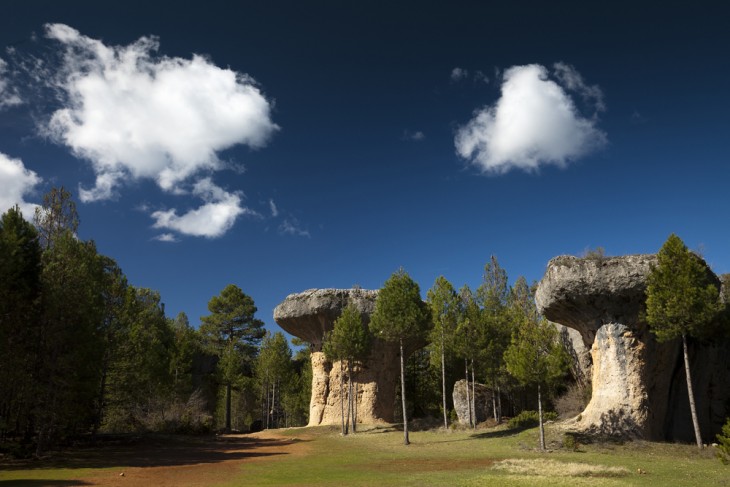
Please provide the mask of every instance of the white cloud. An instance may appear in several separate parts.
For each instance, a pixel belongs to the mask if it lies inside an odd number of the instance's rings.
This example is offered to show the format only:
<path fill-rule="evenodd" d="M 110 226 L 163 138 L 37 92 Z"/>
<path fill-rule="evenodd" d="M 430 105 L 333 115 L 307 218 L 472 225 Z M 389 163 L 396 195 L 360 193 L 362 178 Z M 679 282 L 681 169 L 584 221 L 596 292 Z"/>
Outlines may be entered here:
<path fill-rule="evenodd" d="M 30 221 L 35 213 L 35 209 L 38 205 L 29 203 L 25 201 L 24 196 L 31 192 L 36 185 L 43 180 L 33 171 L 25 168 L 22 160 L 12 158 L 0 152 L 0 214 L 5 212 L 17 204 L 19 207 L 25 219 Z"/>
<path fill-rule="evenodd" d="M 150 215 L 155 219 L 154 228 L 171 230 L 185 235 L 212 238 L 220 237 L 232 227 L 238 217 L 245 214 L 258 215 L 253 211 L 241 205 L 241 195 L 234 193 L 229 193 L 213 183 L 208 177 L 196 182 L 191 192 L 202 199 L 205 204 L 182 215 L 178 215 L 176 208 L 164 211 L 155 211 Z"/>
<path fill-rule="evenodd" d="M 457 153 L 488 173 L 502 174 L 514 168 L 522 169 L 527 171 L 536 170 L 543 164 L 562 166 L 604 145 L 607 140 L 606 134 L 596 127 L 597 117 L 585 118 L 579 113 L 572 99 L 560 85 L 549 78 L 545 67 L 534 64 L 512 67 L 504 72 L 500 98 L 495 104 L 476 111 L 472 119 L 458 130 L 455 139 Z M 586 85 L 573 76 L 578 72 L 562 69 L 556 76 L 559 82 L 563 77 L 565 83 L 573 83 L 574 88 L 567 88 L 578 90 Z"/>
<path fill-rule="evenodd" d="M 272 217 L 275 218 L 279 215 L 279 211 L 273 199 L 269 199 L 269 205 Z"/>
<path fill-rule="evenodd" d="M 415 131 L 405 130 L 403 134 L 402 139 L 408 141 L 421 141 L 425 140 L 426 136 L 425 135 L 422 131 Z"/>
<path fill-rule="evenodd" d="M 477 82 L 482 82 L 486 84 L 488 84 L 490 80 L 488 76 L 484 73 L 479 70 L 475 72 L 474 76 L 474 80 Z"/>
<path fill-rule="evenodd" d="M 4 60 L 0 58 L 0 110 L 5 108 L 22 104 L 22 100 L 17 90 L 11 86 L 6 74 L 7 70 L 7 64 Z"/>
<path fill-rule="evenodd" d="M 582 77 L 573 66 L 562 62 L 553 64 L 555 76 L 566 89 L 577 92 L 586 101 L 592 104 L 597 112 L 601 112 L 606 110 L 603 98 L 603 93 L 599 86 L 595 85 L 590 86 L 585 84 Z"/>
<path fill-rule="evenodd" d="M 153 239 L 162 242 L 168 242 L 172 243 L 180 241 L 179 240 L 174 234 L 168 233 L 164 233 L 162 234 L 157 236 Z"/>
<path fill-rule="evenodd" d="M 456 67 L 452 69 L 450 76 L 451 80 L 455 82 L 460 81 L 468 77 L 469 73 L 467 69 L 462 68 L 458 67 Z"/>
<path fill-rule="evenodd" d="M 93 188 L 80 190 L 81 201 L 91 201 L 111 198 L 125 177 L 154 179 L 164 191 L 176 193 L 187 179 L 201 172 L 222 169 L 227 165 L 218 158 L 219 151 L 241 144 L 254 148 L 263 147 L 278 128 L 270 118 L 271 105 L 250 76 L 218 67 L 205 57 L 196 54 L 190 59 L 155 56 L 159 43 L 156 37 L 143 37 L 128 46 L 108 46 L 63 24 L 47 24 L 46 35 L 63 46 L 63 61 L 59 76 L 53 80 L 64 96 L 64 107 L 54 112 L 47 126 L 50 135 L 57 141 L 68 146 L 78 156 L 90 161 L 96 174 L 96 183 Z M 216 209 L 216 215 L 226 214 L 225 220 L 235 217 L 239 205 L 234 194 L 226 199 L 205 205 L 199 211 Z M 188 214 L 173 221 L 182 226 Z M 224 206 L 229 212 L 218 212 Z"/>
<path fill-rule="evenodd" d="M 279 234 L 284 235 L 289 235 L 300 236 L 310 238 L 311 236 L 308 230 L 302 228 L 299 222 L 294 218 L 287 218 L 280 224 L 278 228 Z"/>

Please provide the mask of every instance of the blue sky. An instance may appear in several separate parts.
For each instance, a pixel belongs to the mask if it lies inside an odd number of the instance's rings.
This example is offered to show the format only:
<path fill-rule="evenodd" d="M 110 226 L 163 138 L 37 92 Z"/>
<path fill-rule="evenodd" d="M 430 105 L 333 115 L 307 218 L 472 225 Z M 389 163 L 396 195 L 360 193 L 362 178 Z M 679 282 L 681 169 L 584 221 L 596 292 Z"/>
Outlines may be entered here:
<path fill-rule="evenodd" d="M 101 252 L 116 259 L 134 285 L 159 290 L 170 317 L 183 310 L 196 325 L 210 298 L 233 282 L 253 297 L 267 326 L 276 330 L 271 311 L 287 294 L 311 288 L 363 286 L 376 289 L 401 265 L 426 291 L 441 273 L 456 285 L 478 285 L 488 256 L 495 254 L 513 281 L 521 274 L 531 281 L 541 277 L 550 258 L 602 245 L 610 255 L 656 252 L 671 231 L 704 255 L 717 273 L 730 272 L 729 180 L 730 110 L 730 8 L 723 2 L 613 2 L 602 7 L 578 2 L 246 2 L 69 2 L 9 1 L 4 6 L 0 32 L 0 203 L 20 202 L 29 210 L 52 185 L 66 185 L 79 201 L 80 237 L 95 240 Z"/>

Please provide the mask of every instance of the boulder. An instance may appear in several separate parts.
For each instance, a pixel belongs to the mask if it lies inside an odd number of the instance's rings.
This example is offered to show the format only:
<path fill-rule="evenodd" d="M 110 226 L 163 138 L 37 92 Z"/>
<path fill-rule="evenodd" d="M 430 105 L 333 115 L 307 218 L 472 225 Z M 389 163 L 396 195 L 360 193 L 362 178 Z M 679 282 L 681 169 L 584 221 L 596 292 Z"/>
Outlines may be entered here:
<path fill-rule="evenodd" d="M 452 396 L 455 410 L 460 424 L 468 426 L 470 423 L 469 404 L 467 400 L 467 395 L 466 388 L 469 384 L 469 398 L 471 398 L 472 391 L 471 384 L 464 379 L 461 379 L 454 384 Z M 490 417 L 492 396 L 490 389 L 486 386 L 477 382 L 474 386 L 476 397 L 475 405 L 476 413 L 476 420 L 477 424 L 487 420 Z"/>
<path fill-rule="evenodd" d="M 536 300 L 540 313 L 549 320 L 576 330 L 591 354 L 590 368 L 584 359 L 579 369 L 591 371 L 592 398 L 585 410 L 570 423 L 571 428 L 590 434 L 636 437 L 649 439 L 691 441 L 693 437 L 682 358 L 679 342 L 657 343 L 644 318 L 647 278 L 656 260 L 656 255 L 630 255 L 610 258 L 582 258 L 563 256 L 552 259 L 537 289 Z M 722 356 L 729 351 L 726 343 L 706 347 L 693 342 L 690 352 L 693 381 L 703 437 L 710 438 L 717 430 L 726 414 L 725 403 L 730 397 L 730 387 L 727 380 L 729 369 Z M 580 351 L 576 350 L 576 356 L 580 361 Z"/>
<path fill-rule="evenodd" d="M 365 323 L 369 323 L 370 317 L 374 310 L 378 291 L 358 289 L 312 289 L 303 292 L 289 295 L 274 309 L 274 319 L 283 330 L 310 343 L 313 375 L 310 408 L 309 426 L 340 423 L 341 408 L 340 385 L 344 378 L 344 393 L 347 394 L 346 374 L 341 371 L 340 362 L 329 362 L 322 351 L 322 344 L 325 333 L 333 329 L 335 321 L 350 302 L 360 311 Z M 400 379 L 399 346 L 374 338 L 371 353 L 365 362 L 355 370 L 357 383 L 355 387 L 357 422 L 367 424 L 393 422 L 396 396 L 396 389 Z M 404 353 L 407 357 L 425 343 L 413 341 L 406 344 Z"/>

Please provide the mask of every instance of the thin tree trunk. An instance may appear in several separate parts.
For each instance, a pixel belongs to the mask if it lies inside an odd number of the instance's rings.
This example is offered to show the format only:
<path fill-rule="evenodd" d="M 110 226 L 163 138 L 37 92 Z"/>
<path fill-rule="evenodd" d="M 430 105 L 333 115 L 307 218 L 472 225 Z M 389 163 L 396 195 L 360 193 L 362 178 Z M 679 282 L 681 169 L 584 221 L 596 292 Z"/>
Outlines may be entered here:
<path fill-rule="evenodd" d="M 226 433 L 231 433 L 231 398 L 232 386 L 230 380 L 226 385 L 226 408 L 225 425 L 225 429 Z"/>
<path fill-rule="evenodd" d="M 496 423 L 499 423 L 498 419 L 497 404 L 497 399 L 496 397 L 498 393 L 496 379 L 493 379 L 492 405 L 494 419 Z"/>
<path fill-rule="evenodd" d="M 699 449 L 703 448 L 702 438 L 697 415 L 691 377 L 686 334 L 682 334 L 684 362 L 688 392 L 691 413 L 697 445 Z"/>
<path fill-rule="evenodd" d="M 472 357 L 471 361 L 472 377 L 472 387 L 471 408 L 473 412 L 473 416 L 474 420 L 473 428 L 476 429 L 477 427 L 477 422 L 476 405 L 475 382 L 475 373 L 474 360 Z"/>
<path fill-rule="evenodd" d="M 446 392 L 445 364 L 444 338 L 444 334 L 442 329 L 441 334 L 441 361 L 442 383 L 442 396 L 443 406 L 444 428 L 448 430 L 448 422 Z"/>
<path fill-rule="evenodd" d="M 272 389 L 271 412 L 271 418 L 272 428 L 278 428 L 276 413 L 276 379 L 274 379 L 272 383 Z"/>
<path fill-rule="evenodd" d="M 93 426 L 92 435 L 93 441 L 96 442 L 96 437 L 102 421 L 104 410 L 104 405 L 105 403 L 104 398 L 106 391 L 106 385 L 108 366 L 108 360 L 105 359 L 104 362 L 103 367 L 98 401 L 96 415 Z"/>
<path fill-rule="evenodd" d="M 343 369 L 342 360 L 340 360 L 340 391 L 341 413 L 342 435 L 347 435 L 347 431 L 345 425 L 344 401 L 344 385 L 343 387 L 344 379 L 344 374 Z"/>
<path fill-rule="evenodd" d="M 404 353 L 403 340 L 401 337 L 399 341 L 400 347 L 400 357 L 401 379 L 401 393 L 402 403 L 403 419 L 404 441 L 404 445 L 410 445 L 409 439 L 407 419 L 406 403 L 405 382 L 405 376 Z"/>
<path fill-rule="evenodd" d="M 545 442 L 543 414 L 541 396 L 541 387 L 538 383 L 538 401 L 539 423 L 539 429 L 540 447 L 543 451 L 546 449 Z"/>
<path fill-rule="evenodd" d="M 466 392 L 467 405 L 468 413 L 469 427 L 472 427 L 473 422 L 472 419 L 471 401 L 470 396 L 469 378 L 468 365 L 468 360 L 469 359 L 465 358 L 465 370 Z"/>
<path fill-rule="evenodd" d="M 499 384 L 497 384 L 497 397 L 498 415 L 497 423 L 501 423 L 502 419 L 502 411 L 501 394 L 501 390 Z"/>
<path fill-rule="evenodd" d="M 348 361 L 348 379 L 349 387 L 348 400 L 351 413 L 352 423 L 352 432 L 355 433 L 356 427 L 355 413 L 356 403 L 353 393 L 352 366 L 350 361 Z"/>
<path fill-rule="evenodd" d="M 353 433 L 357 432 L 356 431 L 357 416 L 358 396 L 358 383 L 356 379 L 354 383 L 353 414 Z"/>
<path fill-rule="evenodd" d="M 264 417 L 264 412 L 265 402 L 264 395 L 265 385 L 265 381 L 262 380 L 262 386 L 260 398 L 260 411 L 261 429 L 263 429 Z"/>
<path fill-rule="evenodd" d="M 348 386 L 347 409 L 347 417 L 345 423 L 345 428 L 346 434 L 349 434 L 349 429 L 351 418 L 352 405 L 351 386 L 349 372 L 350 366 L 348 361 Z M 344 381 L 344 376 L 343 379 Z"/>
<path fill-rule="evenodd" d="M 271 417 L 270 413 L 271 409 L 270 398 L 268 386 L 269 386 L 268 380 L 267 379 L 266 390 L 266 429 L 270 429 L 270 421 Z"/>

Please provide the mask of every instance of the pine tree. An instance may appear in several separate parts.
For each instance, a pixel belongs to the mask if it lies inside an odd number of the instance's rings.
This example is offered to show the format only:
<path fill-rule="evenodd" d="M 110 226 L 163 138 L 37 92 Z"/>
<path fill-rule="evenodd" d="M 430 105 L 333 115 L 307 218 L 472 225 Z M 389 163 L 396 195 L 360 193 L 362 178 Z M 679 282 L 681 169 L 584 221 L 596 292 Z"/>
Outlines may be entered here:
<path fill-rule="evenodd" d="M 659 343 L 681 338 L 690 408 L 697 446 L 701 449 L 703 445 L 698 421 L 692 384 L 687 342 L 689 337 L 702 336 L 721 309 L 718 288 L 709 278 L 709 271 L 702 259 L 690 252 L 678 236 L 671 234 L 658 253 L 658 264 L 652 269 L 647 282 L 646 318 Z"/>
<path fill-rule="evenodd" d="M 284 390 L 288 389 L 293 370 L 292 352 L 284 336 L 280 331 L 272 335 L 267 333 L 262 342 L 257 362 L 257 368 L 268 403 L 265 427 L 279 427 L 282 408 L 281 400 Z"/>
<path fill-rule="evenodd" d="M 40 294 L 41 252 L 36 230 L 23 217 L 17 206 L 4 213 L 0 219 L 0 392 L 0 438 L 26 433 L 32 421 L 32 406 L 37 395 L 37 386 L 34 379 L 39 330 L 38 303 Z"/>
<path fill-rule="evenodd" d="M 410 444 L 408 432 L 406 403 L 404 342 L 411 340 L 423 339 L 430 328 L 431 322 L 427 306 L 421 299 L 419 287 L 404 270 L 400 269 L 389 278 L 379 292 L 371 319 L 370 328 L 374 336 L 389 342 L 398 343 L 400 348 L 401 390 L 404 430 L 404 445 Z"/>
<path fill-rule="evenodd" d="M 208 309 L 211 314 L 200 318 L 202 322 L 200 329 L 203 336 L 208 339 L 213 352 L 221 359 L 227 357 L 221 363 L 228 366 L 223 369 L 223 381 L 226 387 L 225 430 L 231 431 L 231 401 L 232 387 L 237 374 L 241 372 L 245 361 L 251 364 L 256 355 L 256 347 L 264 336 L 263 322 L 255 318 L 257 309 L 252 298 L 244 293 L 239 287 L 231 284 L 225 287 L 219 296 L 215 296 L 208 302 Z"/>
<path fill-rule="evenodd" d="M 532 294 L 525 279 L 521 277 L 516 282 L 511 296 L 513 319 L 517 324 L 516 332 L 512 335 L 512 340 L 504 355 L 507 371 L 523 385 L 537 385 L 539 421 L 540 448 L 545 451 L 545 443 L 542 398 L 543 388 L 551 385 L 564 376 L 567 370 L 567 357 L 559 342 L 556 328 L 543 318 L 538 316 Z"/>
<path fill-rule="evenodd" d="M 480 330 L 479 345 L 480 351 L 479 355 L 481 366 L 485 373 L 488 382 L 491 377 L 492 387 L 492 407 L 495 421 L 499 423 L 501 419 L 501 398 L 499 381 L 504 372 L 504 366 L 503 355 L 510 342 L 511 330 L 508 305 L 509 297 L 509 289 L 506 271 L 501 268 L 495 256 L 491 256 L 490 260 L 485 266 L 483 281 L 477 290 L 477 295 L 482 311 L 482 326 Z"/>
<path fill-rule="evenodd" d="M 358 309 L 352 303 L 345 308 L 340 316 L 335 321 L 333 330 L 327 334 L 323 350 L 328 360 L 333 361 L 339 360 L 341 367 L 343 362 L 347 362 L 348 378 L 348 417 L 352 418 L 353 433 L 356 431 L 356 403 L 353 393 L 353 367 L 362 363 L 370 353 L 371 337 L 369 332 Z M 343 434 L 347 435 L 348 429 L 343 418 Z M 345 377 L 341 378 L 341 388 Z M 341 399 L 343 401 L 342 393 L 341 389 Z"/>
<path fill-rule="evenodd" d="M 444 423 L 444 428 L 448 430 L 448 417 L 446 383 L 446 350 L 453 348 L 453 338 L 456 331 L 458 316 L 458 297 L 455 290 L 449 281 L 445 277 L 441 276 L 436 279 L 433 286 L 427 293 L 427 301 L 430 307 L 434 326 L 431 332 L 431 343 L 438 347 L 440 362 L 442 389 L 442 407 Z"/>

